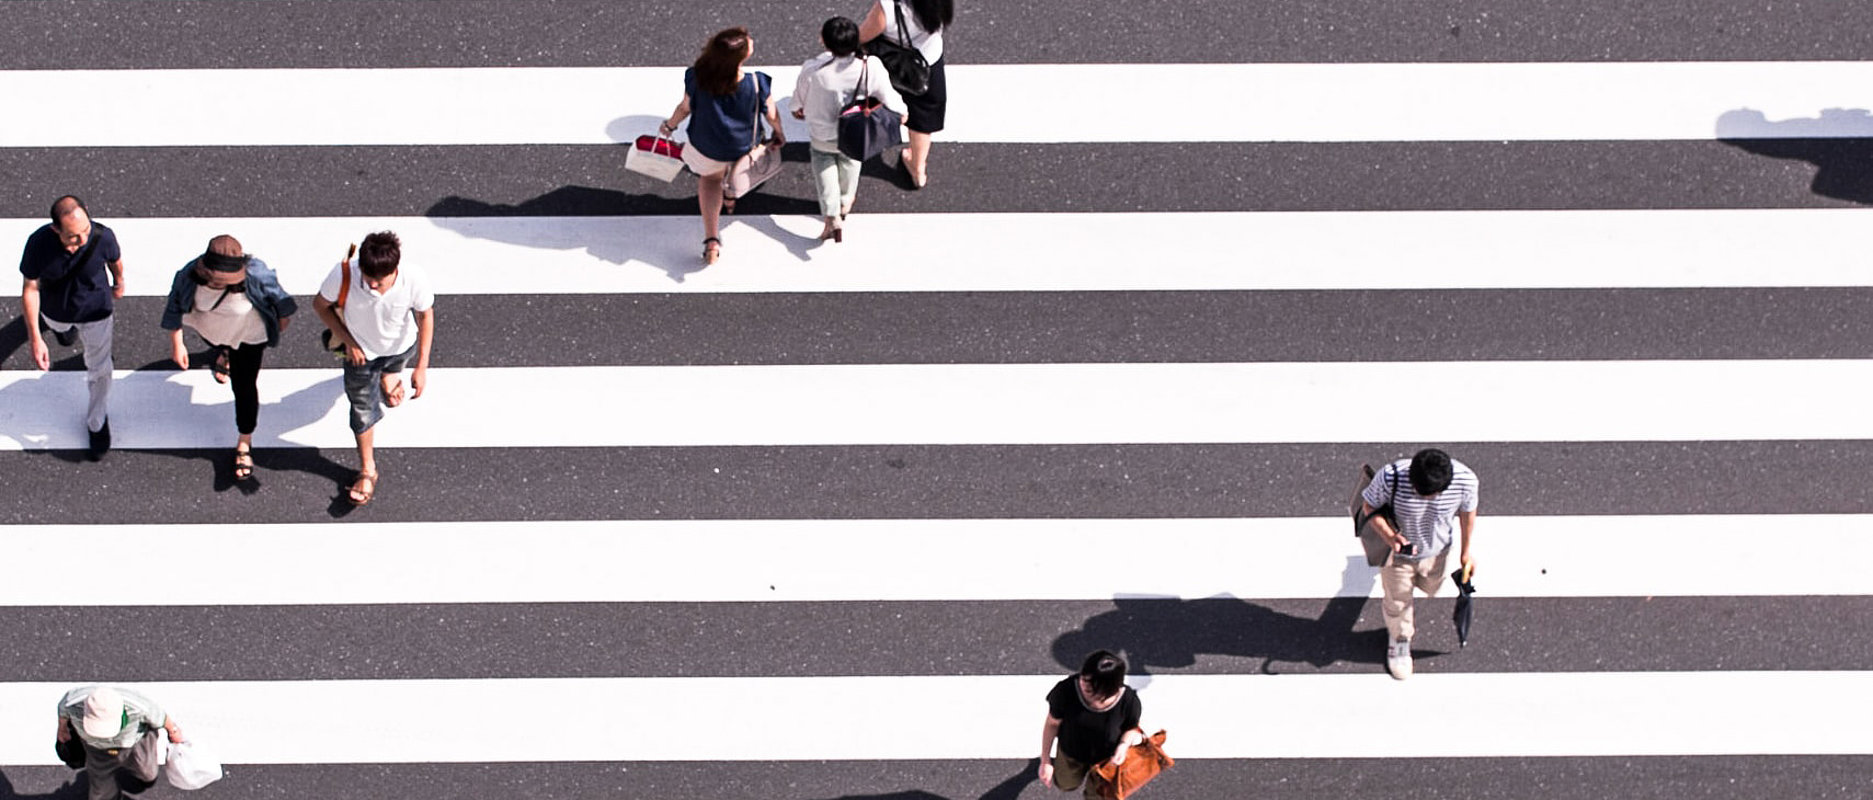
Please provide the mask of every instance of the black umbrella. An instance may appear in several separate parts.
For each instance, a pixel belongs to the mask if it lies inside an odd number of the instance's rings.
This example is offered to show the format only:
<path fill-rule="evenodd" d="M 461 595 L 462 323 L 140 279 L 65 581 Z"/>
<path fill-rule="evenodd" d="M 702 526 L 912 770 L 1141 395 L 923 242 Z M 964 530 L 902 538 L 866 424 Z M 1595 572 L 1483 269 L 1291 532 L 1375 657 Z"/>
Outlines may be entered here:
<path fill-rule="evenodd" d="M 1459 591 L 1455 606 L 1453 620 L 1459 637 L 1460 647 L 1466 646 L 1473 618 L 1473 610 L 1472 595 L 1475 590 L 1471 581 L 1465 579 L 1465 571 L 1460 569 L 1451 576 Z"/>

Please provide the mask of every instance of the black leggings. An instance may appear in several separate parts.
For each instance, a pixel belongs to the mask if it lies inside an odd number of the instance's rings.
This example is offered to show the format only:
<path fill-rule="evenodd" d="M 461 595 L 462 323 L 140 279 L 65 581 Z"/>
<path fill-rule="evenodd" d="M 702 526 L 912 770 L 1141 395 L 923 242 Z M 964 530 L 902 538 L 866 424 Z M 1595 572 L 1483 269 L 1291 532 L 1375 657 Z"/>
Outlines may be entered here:
<path fill-rule="evenodd" d="M 217 345 L 217 350 L 228 352 L 230 383 L 234 393 L 237 430 L 244 435 L 253 433 L 256 426 L 259 405 L 257 379 L 263 360 L 265 344 L 243 344 L 234 348 Z"/>

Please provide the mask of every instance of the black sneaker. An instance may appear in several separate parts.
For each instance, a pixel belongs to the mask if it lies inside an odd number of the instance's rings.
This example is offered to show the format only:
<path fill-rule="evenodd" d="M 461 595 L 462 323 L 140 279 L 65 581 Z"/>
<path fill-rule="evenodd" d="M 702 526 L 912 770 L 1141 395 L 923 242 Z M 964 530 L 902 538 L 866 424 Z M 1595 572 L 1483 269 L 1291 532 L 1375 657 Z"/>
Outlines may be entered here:
<path fill-rule="evenodd" d="M 99 460 L 111 447 L 111 435 L 108 418 L 98 431 L 90 432 L 89 437 L 89 453 L 92 460 Z"/>

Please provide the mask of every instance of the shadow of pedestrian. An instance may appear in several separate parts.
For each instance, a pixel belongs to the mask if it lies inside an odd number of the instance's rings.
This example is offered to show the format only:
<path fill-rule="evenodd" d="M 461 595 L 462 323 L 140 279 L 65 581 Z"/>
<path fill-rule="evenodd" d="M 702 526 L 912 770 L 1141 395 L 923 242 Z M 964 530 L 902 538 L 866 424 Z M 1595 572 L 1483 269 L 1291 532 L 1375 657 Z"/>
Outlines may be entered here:
<path fill-rule="evenodd" d="M 1816 117 L 1770 121 L 1763 112 L 1751 109 L 1739 109 L 1723 113 L 1716 122 L 1716 135 L 1720 141 L 1751 153 L 1775 158 L 1806 161 L 1818 168 L 1810 186 L 1813 194 L 1863 204 L 1873 204 L 1873 113 L 1866 109 L 1835 109 L 1823 109 Z"/>
<path fill-rule="evenodd" d="M 1152 669 L 1180 669 L 1195 666 L 1201 654 L 1261 660 L 1260 673 L 1282 674 L 1281 664 L 1304 665 L 1318 672 L 1338 665 L 1382 664 L 1386 638 L 1382 624 L 1365 631 L 1355 630 L 1364 619 L 1376 570 L 1365 566 L 1363 557 L 1349 557 L 1340 595 L 1327 600 L 1317 618 L 1305 618 L 1227 595 L 1189 600 L 1153 597 L 1115 597 L 1114 610 L 1091 617 L 1077 630 L 1060 635 L 1051 646 L 1055 661 L 1068 670 L 1077 670 L 1086 653 L 1103 648 L 1123 650 L 1135 674 L 1148 675 Z M 1445 653 L 1417 647 L 1414 656 L 1432 659 Z M 1419 614 L 1421 625 L 1430 622 L 1425 614 Z M 1371 612 L 1375 622 L 1379 612 L 1375 604 Z"/>
<path fill-rule="evenodd" d="M 24 370 L 37 368 L 31 363 L 24 318 L 16 315 L 12 320 L 0 328 L 0 367 Z M 55 371 L 81 371 L 85 369 L 82 351 L 76 343 L 69 346 L 60 345 L 49 335 L 45 337 L 51 361 L 51 369 Z"/>
<path fill-rule="evenodd" d="M 56 785 L 51 781 L 58 781 L 55 788 L 45 791 L 21 791 L 15 786 L 13 778 L 4 770 L 0 770 L 0 800 L 82 800 L 88 796 L 87 786 L 80 773 L 61 767 L 31 768 L 35 776 L 42 774 L 51 779 L 39 785 Z M 20 768 L 9 768 L 16 771 Z"/>
<path fill-rule="evenodd" d="M 1029 784 L 1037 782 L 1039 759 L 1029 759 L 1011 776 L 977 796 L 974 800 L 1016 800 Z M 878 794 L 842 795 L 830 800 L 952 800 L 943 796 L 920 790 L 907 790 L 897 792 Z"/>

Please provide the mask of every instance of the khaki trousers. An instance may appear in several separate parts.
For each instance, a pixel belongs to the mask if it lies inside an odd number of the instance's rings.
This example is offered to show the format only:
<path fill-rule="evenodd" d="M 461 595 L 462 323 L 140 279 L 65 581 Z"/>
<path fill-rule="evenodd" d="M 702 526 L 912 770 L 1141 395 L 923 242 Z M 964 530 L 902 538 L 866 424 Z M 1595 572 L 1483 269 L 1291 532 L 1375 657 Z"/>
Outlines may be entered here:
<path fill-rule="evenodd" d="M 1447 548 L 1434 558 L 1411 561 L 1400 559 L 1394 554 L 1380 572 L 1384 596 L 1382 610 L 1389 635 L 1388 642 L 1399 638 L 1412 639 L 1415 633 L 1413 588 L 1421 590 L 1428 596 L 1435 596 L 1446 578 L 1446 567 L 1451 548 Z"/>
<path fill-rule="evenodd" d="M 1051 758 L 1054 769 L 1053 782 L 1055 787 L 1062 791 L 1070 791 L 1083 788 L 1082 795 L 1086 800 L 1099 800 L 1103 797 L 1101 786 L 1105 781 L 1092 773 L 1089 765 L 1063 755 L 1057 754 Z"/>

